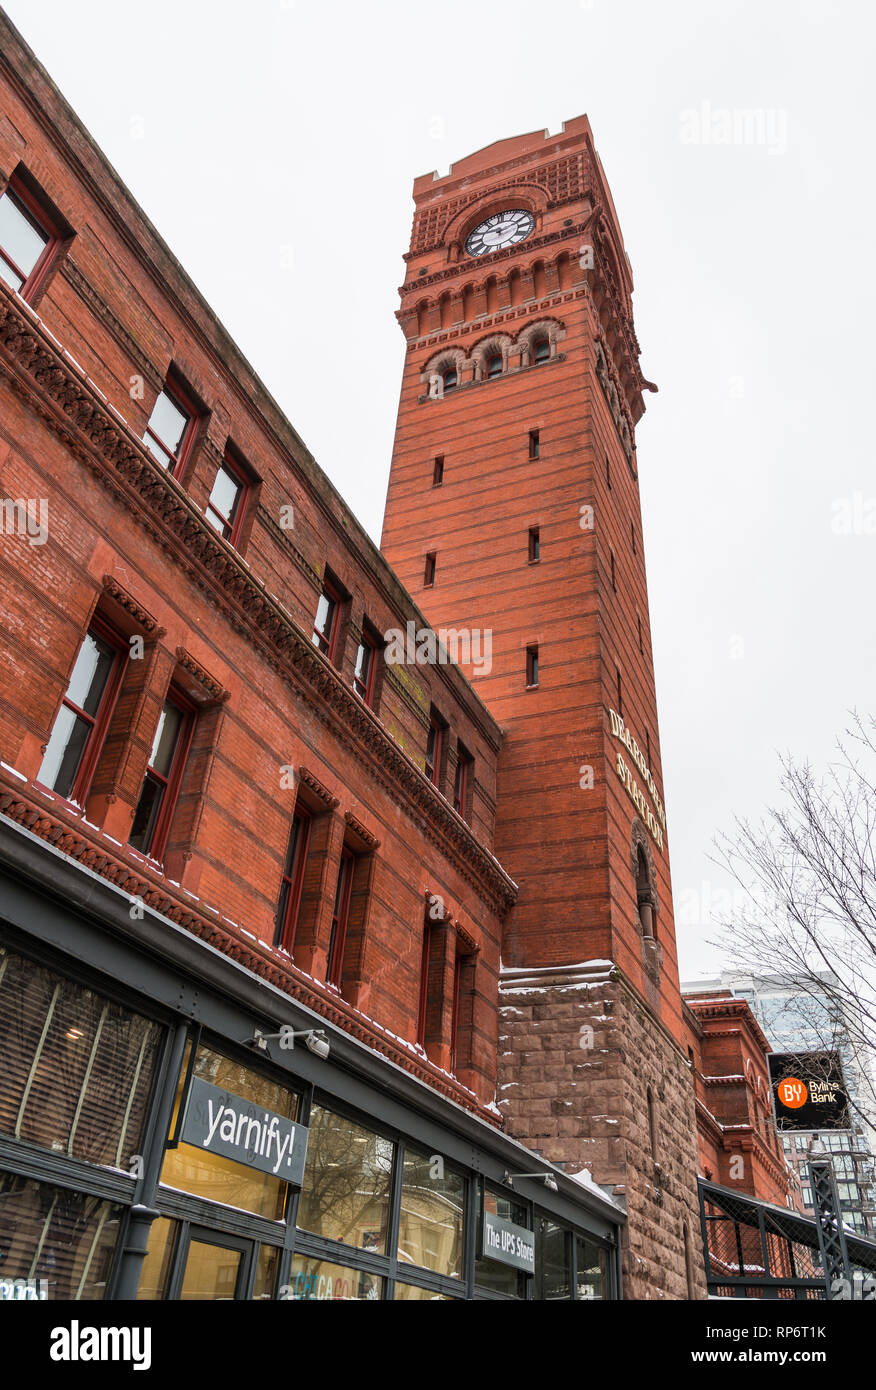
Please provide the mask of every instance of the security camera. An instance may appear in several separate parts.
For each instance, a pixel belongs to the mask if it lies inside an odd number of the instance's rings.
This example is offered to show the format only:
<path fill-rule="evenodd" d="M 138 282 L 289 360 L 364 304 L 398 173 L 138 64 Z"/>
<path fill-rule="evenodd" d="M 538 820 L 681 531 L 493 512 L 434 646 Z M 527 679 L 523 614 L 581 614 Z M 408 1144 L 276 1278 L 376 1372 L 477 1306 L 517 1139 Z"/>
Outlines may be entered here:
<path fill-rule="evenodd" d="M 321 1030 L 317 1031 L 309 1031 L 305 1037 L 305 1043 L 307 1048 L 315 1055 L 324 1059 L 328 1057 L 330 1052 L 330 1045 L 329 1040 L 324 1031 Z"/>

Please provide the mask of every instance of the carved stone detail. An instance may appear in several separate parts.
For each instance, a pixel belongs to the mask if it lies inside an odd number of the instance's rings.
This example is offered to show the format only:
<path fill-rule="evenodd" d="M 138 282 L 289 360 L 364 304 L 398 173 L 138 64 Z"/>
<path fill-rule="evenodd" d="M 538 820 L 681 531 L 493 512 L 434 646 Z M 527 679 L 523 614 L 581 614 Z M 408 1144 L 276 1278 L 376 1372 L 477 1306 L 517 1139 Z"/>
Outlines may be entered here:
<path fill-rule="evenodd" d="M 336 809 L 340 803 L 338 798 L 311 772 L 301 765 L 298 770 L 300 778 L 310 790 L 316 796 L 331 810 Z"/>
<path fill-rule="evenodd" d="M 106 594 L 124 610 L 147 637 L 154 641 L 165 635 L 166 630 L 158 624 L 157 620 L 112 574 L 103 574 L 102 586 Z"/>
<path fill-rule="evenodd" d="M 224 702 L 230 697 L 230 691 L 222 686 L 184 647 L 178 646 L 175 652 L 178 664 L 201 686 L 206 695 L 209 702 L 214 704 Z"/>

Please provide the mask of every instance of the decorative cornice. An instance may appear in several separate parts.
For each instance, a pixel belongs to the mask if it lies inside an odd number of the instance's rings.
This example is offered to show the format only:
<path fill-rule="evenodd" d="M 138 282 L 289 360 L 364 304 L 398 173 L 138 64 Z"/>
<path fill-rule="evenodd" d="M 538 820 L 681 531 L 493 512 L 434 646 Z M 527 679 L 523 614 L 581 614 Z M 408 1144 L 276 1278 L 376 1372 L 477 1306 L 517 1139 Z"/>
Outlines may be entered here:
<path fill-rule="evenodd" d="M 339 799 L 307 768 L 300 766 L 298 770 L 300 779 L 310 790 L 316 796 L 331 810 L 336 809 L 340 803 Z"/>
<path fill-rule="evenodd" d="M 101 833 L 52 797 L 34 790 L 28 783 L 0 766 L 0 814 L 52 845 L 73 860 L 117 886 L 131 898 L 167 918 L 325 1018 L 457 1104 L 485 1119 L 496 1129 L 503 1125 L 494 1112 L 479 1104 L 473 1093 L 455 1082 L 423 1056 L 400 1045 L 375 1023 L 327 988 L 295 967 L 288 955 L 265 942 L 200 901 L 194 906 L 191 895 L 176 892 L 171 884 L 139 854 L 104 838 Z"/>
<path fill-rule="evenodd" d="M 230 691 L 222 686 L 183 646 L 177 646 L 176 651 L 177 662 L 201 687 L 210 703 L 223 703 L 230 697 Z"/>
<path fill-rule="evenodd" d="M 469 883 L 503 915 L 517 898 L 517 888 L 492 854 L 479 843 L 421 771 L 296 624 L 286 607 L 268 591 L 237 552 L 212 528 L 178 482 L 161 467 L 91 380 L 45 329 L 38 317 L 0 280 L 0 372 L 128 510 L 238 632 L 259 649 L 263 658 L 302 694 L 335 735 L 395 798 L 420 829 L 443 853 L 452 855 Z"/>
<path fill-rule="evenodd" d="M 349 828 L 372 850 L 376 850 L 380 845 L 381 841 L 350 811 L 346 811 L 344 814 L 345 821 Z"/>
<path fill-rule="evenodd" d="M 165 635 L 166 630 L 158 624 L 157 620 L 119 581 L 115 576 L 107 573 L 103 575 L 102 586 L 107 596 L 119 605 L 150 640 L 157 640 Z"/>

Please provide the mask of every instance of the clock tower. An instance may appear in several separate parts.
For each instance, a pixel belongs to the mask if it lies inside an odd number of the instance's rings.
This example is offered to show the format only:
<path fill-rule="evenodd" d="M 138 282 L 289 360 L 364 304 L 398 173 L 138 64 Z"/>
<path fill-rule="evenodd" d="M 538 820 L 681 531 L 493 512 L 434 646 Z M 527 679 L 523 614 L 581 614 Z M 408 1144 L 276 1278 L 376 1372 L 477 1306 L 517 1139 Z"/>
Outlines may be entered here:
<path fill-rule="evenodd" d="M 550 136 L 540 132 L 501 141 L 453 165 L 447 176 L 425 175 L 414 183 L 415 212 L 398 317 L 408 342 L 382 539 L 384 553 L 504 730 L 495 811 L 497 857 L 519 886 L 519 898 L 505 924 L 500 981 L 499 1104 L 510 1132 L 573 1173 L 586 1171 L 627 1200 L 625 1291 L 633 1298 L 699 1298 L 704 1292 L 699 1247 L 694 1096 L 683 1034 L 638 479 L 637 430 L 651 386 L 641 372 L 632 311 L 632 276 L 614 206 L 586 116 Z M 446 730 L 448 795 L 460 762 L 483 801 L 488 794 L 450 728 Z"/>

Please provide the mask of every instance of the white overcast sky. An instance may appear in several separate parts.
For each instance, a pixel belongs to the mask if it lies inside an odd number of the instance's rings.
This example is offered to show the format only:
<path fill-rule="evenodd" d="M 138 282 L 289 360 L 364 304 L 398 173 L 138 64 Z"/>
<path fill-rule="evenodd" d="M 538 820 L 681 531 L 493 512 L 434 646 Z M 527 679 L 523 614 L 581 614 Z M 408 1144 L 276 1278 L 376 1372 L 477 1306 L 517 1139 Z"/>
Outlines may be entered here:
<path fill-rule="evenodd" d="M 492 142 L 588 113 L 615 200 L 636 282 L 634 306 L 644 374 L 659 385 L 637 437 L 670 847 L 683 974 L 691 975 L 720 963 L 705 944 L 715 894 L 729 886 L 709 857 L 712 837 L 738 814 L 757 819 L 777 795 L 779 749 L 824 765 L 852 707 L 873 712 L 876 471 L 869 431 L 874 310 L 874 21 L 868 0 L 546 0 L 457 5 L 279 0 L 141 0 L 4 0 L 9 14 L 363 523 L 378 542 L 403 358 L 403 337 L 394 317 L 410 229 L 412 180 Z M 724 144 L 687 139 L 723 112 L 761 112 L 763 142 Z"/>

